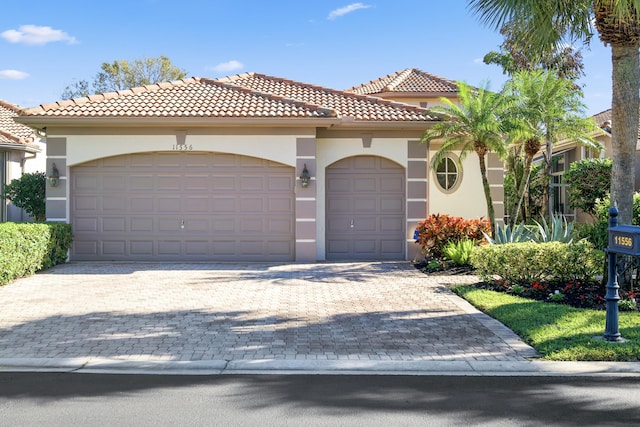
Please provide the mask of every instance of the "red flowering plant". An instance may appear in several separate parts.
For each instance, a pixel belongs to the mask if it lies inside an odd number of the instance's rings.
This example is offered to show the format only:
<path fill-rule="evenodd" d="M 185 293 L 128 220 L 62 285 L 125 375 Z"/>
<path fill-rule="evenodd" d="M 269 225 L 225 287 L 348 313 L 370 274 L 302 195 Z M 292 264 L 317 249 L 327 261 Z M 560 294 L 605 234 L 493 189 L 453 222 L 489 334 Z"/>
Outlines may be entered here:
<path fill-rule="evenodd" d="M 414 237 L 426 258 L 441 258 L 443 255 L 443 248 L 450 242 L 458 242 L 464 239 L 468 239 L 479 243 L 483 241 L 483 232 L 490 233 L 490 227 L 489 220 L 484 218 L 470 220 L 445 214 L 432 214 L 423 221 L 418 224 Z"/>

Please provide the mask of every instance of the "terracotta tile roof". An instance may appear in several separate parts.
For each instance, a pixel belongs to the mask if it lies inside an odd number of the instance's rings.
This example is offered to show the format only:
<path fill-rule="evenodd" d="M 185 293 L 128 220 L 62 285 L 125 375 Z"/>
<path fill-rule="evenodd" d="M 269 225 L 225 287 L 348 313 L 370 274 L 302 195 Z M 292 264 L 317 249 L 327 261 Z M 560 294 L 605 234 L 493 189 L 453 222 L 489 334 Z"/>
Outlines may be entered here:
<path fill-rule="evenodd" d="M 427 110 L 406 104 L 334 90 L 255 73 L 248 73 L 219 79 L 192 78 L 97 95 L 38 106 L 24 110 L 22 115 L 30 116 L 77 117 L 187 117 L 234 118 L 250 117 L 271 118 L 326 118 L 347 117 L 354 120 L 377 121 L 428 121 L 434 119 L 426 115 Z"/>
<path fill-rule="evenodd" d="M 453 81 L 413 68 L 408 68 L 348 89 L 346 91 L 364 95 L 389 93 L 390 92 L 413 93 L 426 95 L 432 93 L 437 95 L 448 94 L 456 94 L 458 90 L 457 84 Z"/>
<path fill-rule="evenodd" d="M 604 130 L 609 134 L 611 134 L 612 110 L 608 108 L 608 110 L 603 111 L 592 116 L 596 122 L 599 127 Z M 638 135 L 639 145 L 640 143 L 640 123 L 639 121 Z"/>
<path fill-rule="evenodd" d="M 262 91 L 326 107 L 335 110 L 339 117 L 349 117 L 356 120 L 377 121 L 415 121 L 434 120 L 426 114 L 428 110 L 402 103 L 390 101 L 375 97 L 370 97 L 298 82 L 286 79 L 274 77 L 256 73 L 247 73 L 225 78 L 218 80 L 231 84 Z"/>
<path fill-rule="evenodd" d="M 0 100 L 0 143 L 7 144 L 28 144 L 34 141 L 34 131 L 29 127 L 16 122 L 14 118 L 19 116 L 21 109 L 13 104 Z"/>

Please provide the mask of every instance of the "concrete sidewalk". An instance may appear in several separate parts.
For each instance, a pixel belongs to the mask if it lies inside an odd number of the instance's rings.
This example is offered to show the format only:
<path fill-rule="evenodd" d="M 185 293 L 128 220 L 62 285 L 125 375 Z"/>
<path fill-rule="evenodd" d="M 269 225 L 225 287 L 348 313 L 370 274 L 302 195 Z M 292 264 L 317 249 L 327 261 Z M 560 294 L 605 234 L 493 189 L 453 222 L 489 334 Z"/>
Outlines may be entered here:
<path fill-rule="evenodd" d="M 639 374 L 638 364 L 564 364 L 534 361 L 538 354 L 510 330 L 450 292 L 445 284 L 476 281 L 472 276 L 428 277 L 406 262 L 362 262 L 356 263 L 264 264 L 69 263 L 0 288 L 3 311 L 0 321 L 0 371 L 31 371 L 223 374 L 240 373 L 329 373 L 463 375 L 566 375 Z"/>

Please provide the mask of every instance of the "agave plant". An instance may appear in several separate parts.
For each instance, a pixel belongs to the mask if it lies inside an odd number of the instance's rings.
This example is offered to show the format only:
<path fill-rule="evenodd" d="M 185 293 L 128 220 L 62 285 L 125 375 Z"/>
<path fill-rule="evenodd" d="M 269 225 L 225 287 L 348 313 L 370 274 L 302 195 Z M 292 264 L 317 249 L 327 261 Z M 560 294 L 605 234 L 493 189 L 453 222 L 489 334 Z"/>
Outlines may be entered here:
<path fill-rule="evenodd" d="M 499 226 L 496 227 L 495 235 L 493 238 L 483 232 L 485 239 L 491 244 L 499 244 L 514 243 L 532 241 L 535 236 L 535 232 L 533 231 L 522 222 L 511 229 L 509 224 L 503 227 Z"/>
<path fill-rule="evenodd" d="M 573 240 L 572 230 L 573 232 L 573 222 L 569 223 L 563 214 L 557 213 L 559 214 L 553 214 L 551 220 L 551 224 L 549 225 L 543 216 L 541 225 L 538 221 L 534 221 L 537 225 L 538 229 L 538 233 L 533 240 L 539 243 L 555 241 L 563 243 L 571 243 Z"/>

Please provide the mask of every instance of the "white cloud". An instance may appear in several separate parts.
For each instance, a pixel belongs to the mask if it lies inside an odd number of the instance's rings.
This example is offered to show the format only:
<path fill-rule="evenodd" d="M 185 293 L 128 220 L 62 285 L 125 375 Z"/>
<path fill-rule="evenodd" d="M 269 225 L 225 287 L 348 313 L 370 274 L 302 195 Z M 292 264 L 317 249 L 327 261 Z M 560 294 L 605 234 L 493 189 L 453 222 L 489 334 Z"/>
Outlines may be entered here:
<path fill-rule="evenodd" d="M 76 39 L 65 32 L 60 30 L 57 30 L 47 26 L 24 25 L 19 27 L 19 30 L 11 29 L 0 33 L 1 37 L 11 43 L 21 43 L 29 45 L 43 45 L 51 42 L 64 41 L 70 44 L 78 43 Z"/>
<path fill-rule="evenodd" d="M 360 9 L 366 9 L 371 7 L 370 5 L 366 5 L 362 3 L 354 3 L 347 6 L 340 8 L 334 10 L 330 12 L 327 19 L 332 20 L 350 13 Z"/>
<path fill-rule="evenodd" d="M 484 63 L 483 58 L 475 58 L 473 61 L 473 63 L 478 64 L 482 64 Z"/>
<path fill-rule="evenodd" d="M 219 64 L 211 68 L 215 71 L 220 72 L 228 72 L 233 71 L 244 68 L 244 64 L 236 60 L 230 60 L 230 61 L 222 63 Z"/>
<path fill-rule="evenodd" d="M 29 76 L 29 74 L 25 72 L 20 71 L 16 70 L 8 69 L 6 70 L 0 70 L 0 79 L 13 80 L 19 80 L 24 79 Z"/>

